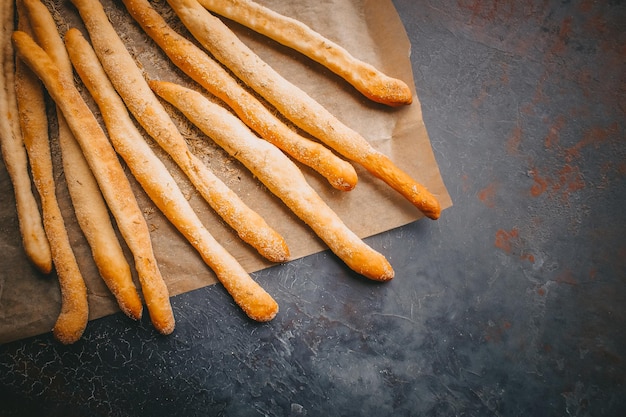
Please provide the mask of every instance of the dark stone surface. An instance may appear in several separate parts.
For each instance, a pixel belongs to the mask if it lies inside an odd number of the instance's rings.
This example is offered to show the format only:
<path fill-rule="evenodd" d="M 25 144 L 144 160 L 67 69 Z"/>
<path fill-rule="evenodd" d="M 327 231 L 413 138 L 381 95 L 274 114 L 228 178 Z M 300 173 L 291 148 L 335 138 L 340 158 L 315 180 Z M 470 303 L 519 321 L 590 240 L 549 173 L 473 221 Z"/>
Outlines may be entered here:
<path fill-rule="evenodd" d="M 423 220 L 369 239 L 368 243 L 388 256 L 396 270 L 396 279 L 384 285 L 368 282 L 352 273 L 328 251 L 257 273 L 255 277 L 281 304 L 281 314 L 269 324 L 255 324 L 242 315 L 219 284 L 173 298 L 178 329 L 170 337 L 157 336 L 147 319 L 137 325 L 119 314 L 91 322 L 82 340 L 69 347 L 62 346 L 46 335 L 0 346 L 0 415 L 5 416 L 358 416 L 618 416 L 626 410 L 626 319 L 626 252 L 624 204 L 626 199 L 626 3 L 619 1 L 394 0 L 411 39 L 415 80 L 435 154 L 455 205 L 436 222 Z"/>

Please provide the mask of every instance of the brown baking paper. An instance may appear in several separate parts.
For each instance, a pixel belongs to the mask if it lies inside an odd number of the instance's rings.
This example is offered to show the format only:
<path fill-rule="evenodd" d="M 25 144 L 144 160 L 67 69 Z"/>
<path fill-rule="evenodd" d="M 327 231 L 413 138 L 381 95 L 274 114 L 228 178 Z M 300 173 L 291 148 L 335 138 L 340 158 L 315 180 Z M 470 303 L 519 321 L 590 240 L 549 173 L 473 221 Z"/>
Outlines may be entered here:
<path fill-rule="evenodd" d="M 250 47 L 286 78 L 307 92 L 346 124 L 361 133 L 373 146 L 387 155 L 400 167 L 426 186 L 439 198 L 443 208 L 451 206 L 451 200 L 440 175 L 423 120 L 419 101 L 416 95 L 409 55 L 410 45 L 402 24 L 391 1 L 371 0 L 300 1 L 258 0 L 282 14 L 295 17 L 345 48 L 357 57 L 375 66 L 387 74 L 406 81 L 414 92 L 414 104 L 398 108 L 391 108 L 368 101 L 347 83 L 324 68 L 299 54 L 230 21 L 225 21 Z M 2 199 L 0 206 L 0 343 L 6 342 L 50 331 L 60 310 L 60 290 L 54 272 L 48 276 L 38 273 L 25 257 L 19 232 L 12 186 L 3 163 L 0 169 L 0 188 Z M 293 259 L 328 249 L 310 230 L 235 160 L 218 148 L 171 107 L 166 106 L 194 152 L 251 207 L 263 216 L 267 222 L 285 237 Z M 422 214 L 388 186 L 357 166 L 360 181 L 352 192 L 337 191 L 308 167 L 301 167 L 310 183 L 353 231 L 362 237 L 368 237 L 420 219 Z M 191 246 L 163 216 L 129 174 L 130 180 L 150 228 L 155 255 L 172 296 L 216 283 L 216 277 Z M 91 320 L 119 311 L 114 300 L 98 274 L 85 239 L 77 225 L 64 181 L 55 135 L 55 122 L 51 119 L 51 138 L 58 198 L 78 261 L 88 287 Z M 111 21 L 148 78 L 161 79 L 183 83 L 197 89 L 141 31 L 119 1 L 104 0 L 104 4 Z M 241 241 L 210 209 L 179 170 L 151 139 L 147 139 L 170 170 L 202 221 L 221 244 L 230 251 L 250 273 L 272 265 Z M 82 28 L 79 16 L 69 1 L 48 1 L 62 34 L 70 26 Z M 165 2 L 156 2 L 159 11 L 180 32 L 189 36 Z M 126 249 L 131 267 L 132 258 Z"/>

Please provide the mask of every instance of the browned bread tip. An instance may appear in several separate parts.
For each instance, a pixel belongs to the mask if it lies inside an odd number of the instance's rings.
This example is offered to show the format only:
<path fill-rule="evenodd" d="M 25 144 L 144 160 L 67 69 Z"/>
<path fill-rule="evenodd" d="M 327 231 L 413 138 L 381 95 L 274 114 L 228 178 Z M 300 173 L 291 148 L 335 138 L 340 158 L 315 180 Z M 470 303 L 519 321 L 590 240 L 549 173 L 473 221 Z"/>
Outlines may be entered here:
<path fill-rule="evenodd" d="M 412 92 L 406 83 L 401 80 L 387 76 L 372 65 L 356 58 L 344 48 L 311 28 L 297 19 L 280 14 L 269 8 L 250 0 L 198 0 L 207 9 L 250 28 L 255 31 L 299 52 L 326 67 L 347 81 L 370 100 L 391 106 L 407 105 L 412 103 Z"/>

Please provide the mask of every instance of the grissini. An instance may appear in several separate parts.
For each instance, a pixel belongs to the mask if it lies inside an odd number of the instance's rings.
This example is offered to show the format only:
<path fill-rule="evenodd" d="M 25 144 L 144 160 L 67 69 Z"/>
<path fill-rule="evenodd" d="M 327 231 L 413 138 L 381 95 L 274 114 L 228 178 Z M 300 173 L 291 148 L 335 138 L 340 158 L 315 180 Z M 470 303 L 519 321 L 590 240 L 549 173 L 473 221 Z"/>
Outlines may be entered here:
<path fill-rule="evenodd" d="M 133 281 L 131 269 L 126 259 L 112 224 L 108 209 L 95 178 L 89 167 L 81 149 L 59 108 L 57 106 L 58 138 L 62 156 L 63 168 L 68 189 L 78 223 L 89 244 L 93 258 L 103 280 L 116 299 L 119 307 L 126 315 L 136 320 L 141 318 L 143 309 L 141 300 Z M 73 76 L 71 64 L 64 45 L 52 16 L 47 7 L 38 0 L 23 0 L 36 41 L 68 78 Z"/>
<path fill-rule="evenodd" d="M 212 94 L 224 101 L 245 123 L 259 135 L 283 150 L 294 159 L 312 168 L 326 178 L 333 187 L 347 192 L 356 186 L 358 180 L 357 175 L 352 165 L 337 156 L 322 144 L 303 137 L 286 125 L 255 97 L 243 87 L 225 70 L 202 50 L 172 29 L 146 0 L 124 0 L 127 10 L 148 34 L 178 67 Z"/>
<path fill-rule="evenodd" d="M 212 102 L 199 93 L 176 84 L 163 81 L 153 81 L 149 84 L 157 94 L 180 110 L 191 121 L 235 158 L 241 162 L 274 194 L 278 197 L 326 243 L 330 249 L 354 271 L 373 280 L 386 281 L 394 277 L 393 269 L 383 255 L 373 250 L 349 229 L 334 212 L 308 184 L 300 169 L 275 146 L 259 138 L 239 119 L 222 107 Z"/>
<path fill-rule="evenodd" d="M 387 76 L 372 65 L 356 58 L 345 49 L 296 19 L 281 14 L 251 0 L 198 0 L 207 9 L 250 28 L 255 31 L 299 52 L 321 64 L 347 81 L 370 100 L 391 106 L 407 105 L 412 103 L 412 92 L 406 83 L 401 80 Z"/>
<path fill-rule="evenodd" d="M 78 10 L 89 33 L 92 45 L 113 85 L 125 103 L 130 112 L 152 138 L 166 151 L 184 172 L 202 196 L 210 205 L 238 234 L 243 240 L 255 248 L 261 255 L 274 262 L 285 262 L 289 257 L 289 250 L 282 236 L 270 227 L 260 215 L 251 209 L 228 187 L 208 169 L 197 156 L 190 151 L 184 139 L 162 105 L 149 87 L 140 70 L 111 24 L 101 4 L 96 0 L 71 0 Z"/>
<path fill-rule="evenodd" d="M 41 199 L 44 230 L 50 243 L 52 258 L 56 269 L 61 291 L 61 311 L 54 325 L 53 332 L 55 338 L 65 344 L 73 343 L 80 338 L 87 324 L 89 311 L 86 286 L 71 247 L 61 212 L 56 199 L 52 163 L 48 138 L 48 125 L 43 92 L 38 80 L 22 62 L 18 60 L 16 71 L 16 88 L 19 116 L 25 144 L 29 158 L 34 183 Z"/>
<path fill-rule="evenodd" d="M 43 227 L 41 214 L 31 187 L 31 180 L 28 170 L 28 161 L 19 126 L 18 114 L 14 88 L 15 64 L 13 47 L 10 41 L 10 35 L 14 27 L 14 0 L 3 0 L 0 5 L 0 71 L 0 147 L 5 165 L 14 189 L 18 222 L 24 250 L 27 257 L 40 271 L 47 274 L 52 270 L 52 260 L 50 247 Z"/>
<path fill-rule="evenodd" d="M 110 137 L 115 149 L 126 162 L 132 173 L 155 204 L 197 250 L 205 261 L 215 272 L 218 278 L 236 302 L 250 318 L 259 321 L 269 321 L 278 313 L 278 306 L 274 299 L 253 280 L 233 256 L 218 243 L 203 225 L 165 166 L 152 150 L 136 127 L 121 99 L 107 77 L 92 48 L 77 29 L 69 29 L 65 35 L 65 42 L 74 67 L 99 107 Z"/>
<path fill-rule="evenodd" d="M 103 195 L 133 256 L 141 287 L 152 322 L 156 329 L 163 334 L 169 334 L 174 330 L 175 322 L 166 285 L 159 270 L 153 251 L 148 227 L 133 193 L 129 182 L 115 153 L 105 134 L 74 84 L 73 78 L 69 77 L 55 65 L 51 58 L 24 32 L 16 31 L 13 35 L 13 41 L 19 56 L 33 71 L 38 76 L 57 105 L 61 110 L 69 126 L 80 145 L 89 165 L 97 180 Z"/>
<path fill-rule="evenodd" d="M 61 310 L 53 328 L 53 336 L 63 344 L 71 344 L 80 339 L 88 322 L 89 310 L 86 286 L 71 246 L 61 211 L 56 198 L 55 184 L 48 132 L 48 123 L 43 89 L 37 77 L 18 59 L 16 63 L 16 76 L 15 85 L 19 118 L 24 143 L 28 154 L 33 180 L 41 200 L 44 229 L 50 245 L 52 257 L 56 270 L 61 292 Z M 18 29 L 28 31 L 30 28 L 24 12 L 22 3 L 18 0 Z"/>
<path fill-rule="evenodd" d="M 305 92 L 282 77 L 241 41 L 221 20 L 210 13 L 196 0 L 167 0 L 177 15 L 194 37 L 219 61 L 251 88 L 273 105 L 276 109 L 297 126 L 317 138 L 348 159 L 361 165 L 373 175 L 384 181 L 407 199 L 425 215 L 436 220 L 440 215 L 441 210 L 439 201 L 427 189 L 398 167 L 385 155 L 375 149 L 357 132 L 341 122 Z"/>

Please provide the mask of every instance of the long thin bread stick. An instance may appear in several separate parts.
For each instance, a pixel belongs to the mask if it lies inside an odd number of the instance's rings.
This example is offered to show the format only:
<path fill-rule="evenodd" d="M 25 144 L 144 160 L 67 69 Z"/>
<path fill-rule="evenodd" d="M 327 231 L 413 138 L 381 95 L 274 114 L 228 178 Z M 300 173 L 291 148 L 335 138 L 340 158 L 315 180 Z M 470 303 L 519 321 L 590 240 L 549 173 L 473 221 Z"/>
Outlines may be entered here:
<path fill-rule="evenodd" d="M 278 313 L 278 306 L 274 299 L 253 280 L 233 256 L 218 243 L 203 225 L 162 162 L 154 153 L 134 124 L 124 104 L 107 77 L 92 48 L 77 28 L 66 31 L 65 40 L 74 67 L 101 110 L 111 140 L 117 152 L 123 157 L 134 176 L 157 206 L 198 251 L 206 263 L 215 271 L 218 278 L 240 307 L 253 319 L 259 321 L 269 321 Z"/>
<path fill-rule="evenodd" d="M 162 81 L 154 81 L 149 84 L 159 95 L 179 109 L 197 126 L 230 154 L 241 162 L 273 193 L 278 197 L 324 241 L 333 252 L 355 271 L 373 280 L 385 281 L 391 279 L 394 274 L 393 269 L 384 256 L 370 248 L 348 228 L 334 212 L 309 185 L 297 166 L 273 145 L 257 137 L 236 117 L 220 106 L 211 102 L 199 93 L 175 84 Z"/>
<path fill-rule="evenodd" d="M 52 160 L 48 135 L 48 123 L 42 86 L 37 78 L 21 60 L 16 61 L 16 92 L 20 124 L 29 158 L 33 179 L 41 200 L 44 229 L 50 245 L 53 262 L 56 268 L 62 297 L 61 311 L 52 330 L 55 338 L 65 344 L 75 343 L 81 336 L 87 326 L 89 311 L 86 286 L 72 249 L 60 208 L 56 199 Z M 22 4 L 18 1 L 19 30 L 30 31 L 22 8 Z"/>
<path fill-rule="evenodd" d="M 253 246 L 261 255 L 274 262 L 283 262 L 289 258 L 289 250 L 283 238 L 266 223 L 264 219 L 251 209 L 229 188 L 204 165 L 200 159 L 191 153 L 184 139 L 162 105 L 151 90 L 138 67 L 111 24 L 101 4 L 96 0 L 71 0 L 78 10 L 89 33 L 92 45 L 102 64 L 109 78 L 131 113 L 147 132 L 173 159 L 183 171 L 210 206 L 237 232 L 241 239 Z"/>
<path fill-rule="evenodd" d="M 178 67 L 212 94 L 224 101 L 249 127 L 262 137 L 280 148 L 296 160 L 312 168 L 326 178 L 333 187 L 346 191 L 351 190 L 357 183 L 357 175 L 352 165 L 337 156 L 322 144 L 303 137 L 286 125 L 272 113 L 260 101 L 244 88 L 225 70 L 202 50 L 172 29 L 146 0 L 124 0 L 127 9 L 144 30 L 161 48 Z"/>
<path fill-rule="evenodd" d="M 65 177 L 77 220 L 90 246 L 93 258 L 104 281 L 116 299 L 121 310 L 128 316 L 136 320 L 142 316 L 142 303 L 132 278 L 132 273 L 112 224 L 107 206 L 81 149 L 59 108 L 57 106 L 58 134 Z M 68 77 L 73 77 L 70 60 L 53 18 L 47 7 L 38 0 L 23 0 L 35 37 L 42 48 Z"/>
<path fill-rule="evenodd" d="M 175 323 L 167 288 L 159 270 L 152 248 L 148 227 L 132 191 L 130 184 L 114 151 L 97 121 L 75 86 L 72 78 L 66 77 L 43 50 L 24 32 L 16 31 L 13 35 L 13 40 L 19 55 L 41 80 L 56 103 L 60 107 L 92 170 L 108 205 L 116 220 L 121 233 L 133 255 L 142 290 L 153 325 L 161 333 L 168 334 L 173 331 Z"/>
<path fill-rule="evenodd" d="M 5 165 L 13 186 L 15 195 L 17 216 L 24 250 L 29 260 L 43 273 L 50 273 L 52 266 L 51 250 L 43 227 L 41 215 L 38 205 L 32 191 L 26 151 L 21 138 L 14 87 L 14 76 L 15 66 L 13 46 L 10 41 L 10 35 L 14 27 L 14 0 L 3 0 L 0 4 L 0 66 L 0 140 L 0 147 Z"/>
<path fill-rule="evenodd" d="M 195 38 L 219 61 L 227 67 L 244 82 L 268 101 L 289 120 L 345 157 L 360 164 L 372 174 L 385 182 L 402 195 L 427 216 L 433 219 L 439 218 L 441 209 L 438 200 L 424 187 L 399 168 L 385 155 L 375 149 L 357 132 L 342 123 L 326 109 L 303 91 L 282 77 L 243 43 L 221 20 L 214 16 L 195 0 L 167 0 L 173 9 Z"/>
<path fill-rule="evenodd" d="M 278 13 L 251 0 L 198 0 L 205 8 L 245 26 L 299 52 L 323 65 L 346 80 L 365 96 L 374 101 L 391 106 L 407 105 L 412 103 L 412 94 L 407 84 L 401 80 L 387 76 L 373 66 L 356 58 L 345 49 L 296 19 Z"/>

